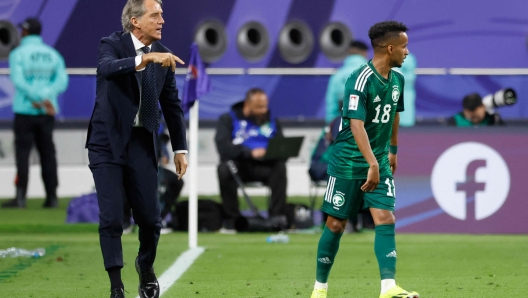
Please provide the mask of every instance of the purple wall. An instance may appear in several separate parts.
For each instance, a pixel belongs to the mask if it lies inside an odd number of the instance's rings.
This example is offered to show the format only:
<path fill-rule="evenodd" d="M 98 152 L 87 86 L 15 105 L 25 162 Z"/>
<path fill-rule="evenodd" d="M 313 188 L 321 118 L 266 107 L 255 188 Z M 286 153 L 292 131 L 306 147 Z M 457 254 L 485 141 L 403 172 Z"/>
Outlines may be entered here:
<path fill-rule="evenodd" d="M 166 23 L 162 42 L 185 60 L 189 58 L 189 48 L 196 28 L 202 21 L 214 19 L 225 24 L 229 40 L 227 53 L 211 67 L 292 67 L 279 56 L 276 43 L 280 29 L 290 20 L 299 19 L 308 23 L 317 39 L 326 22 L 337 21 L 345 23 L 357 39 L 368 40 L 367 31 L 374 22 L 390 19 L 400 20 L 409 26 L 410 48 L 417 58 L 419 67 L 434 67 L 511 68 L 528 67 L 528 53 L 526 43 L 528 28 L 528 2 L 524 0 L 496 1 L 489 0 L 475 1 L 442 0 L 434 1 L 412 0 L 387 1 L 383 0 L 360 1 L 356 0 L 316 0 L 312 1 L 296 0 L 224 0 L 220 2 L 213 0 L 195 0 L 191 1 L 164 1 Z M 121 29 L 120 22 L 121 11 L 125 1 L 91 0 L 4 0 L 0 2 L 6 10 L 0 13 L 0 19 L 7 19 L 17 23 L 28 16 L 39 15 L 43 19 L 45 40 L 59 49 L 65 57 L 68 67 L 94 67 L 97 45 L 100 38 Z M 267 29 L 272 43 L 268 52 L 259 62 L 251 63 L 241 58 L 236 48 L 236 34 L 241 25 L 250 20 L 260 21 Z M 307 61 L 298 66 L 307 67 L 327 67 L 340 65 L 330 62 L 321 52 L 317 44 L 314 51 Z"/>
<path fill-rule="evenodd" d="M 357 1 L 337 0 L 330 20 L 339 20 L 348 25 L 359 39 L 368 40 L 367 30 L 373 23 L 389 19 L 393 19 L 404 22 L 410 28 L 409 37 L 409 49 L 416 55 L 419 67 L 441 67 L 496 68 L 505 67 L 509 68 L 528 67 L 528 53 L 526 42 L 528 27 L 528 1 L 521 0 L 507 1 L 484 0 L 480 1 L 439 0 L 435 1 L 409 0 L 388 1 L 384 0 Z M 317 66 L 329 65 L 323 59 Z"/>
<path fill-rule="evenodd" d="M 338 21 L 345 23 L 357 39 L 368 40 L 367 31 L 373 23 L 388 19 L 403 20 L 410 28 L 410 49 L 416 55 L 419 67 L 528 68 L 528 52 L 526 44 L 528 28 L 528 0 L 514 0 L 499 2 L 490 0 L 470 1 L 440 0 L 436 1 L 406 0 L 391 1 L 381 0 L 358 1 L 354 0 L 224 0 L 220 2 L 213 0 L 171 1 L 166 0 L 164 6 L 166 23 L 161 41 L 187 62 L 189 55 L 189 48 L 198 25 L 204 21 L 214 19 L 225 25 L 228 37 L 228 47 L 224 56 L 209 67 L 293 67 L 279 56 L 277 41 L 281 29 L 288 21 L 298 19 L 308 23 L 317 39 L 322 28 L 327 22 Z M 99 39 L 121 29 L 120 16 L 125 0 L 0 0 L 0 18 L 18 23 L 28 16 L 40 15 L 44 26 L 43 36 L 46 42 L 55 46 L 64 56 L 68 67 L 95 67 Z M 328 76 L 242 76 L 213 76 L 213 92 L 202 99 L 201 119 L 214 119 L 227 110 L 231 104 L 241 99 L 248 88 L 255 86 L 264 88 L 270 94 L 272 111 L 277 117 L 298 118 L 324 118 L 324 97 Z M 468 76 L 446 75 L 442 76 L 418 76 L 416 83 L 417 98 L 416 103 L 417 116 L 426 119 L 447 117 L 459 111 L 461 98 L 466 94 L 476 92 L 485 95 L 506 87 L 512 87 L 518 92 L 519 101 L 515 106 L 499 109 L 506 119 L 528 119 L 528 76 Z M 86 119 L 90 114 L 95 92 L 93 77 L 73 76 L 67 92 L 60 97 L 64 119 Z M 252 20 L 261 22 L 267 29 L 271 41 L 269 50 L 259 62 L 249 62 L 240 56 L 236 47 L 236 33 L 243 24 Z M 0 119 L 11 118 L 12 86 L 6 76 L 0 76 Z M 294 66 L 311 67 L 337 67 L 340 63 L 331 63 L 316 44 L 314 51 L 305 62 Z M 0 61 L 0 67 L 7 67 L 7 63 Z M 179 78 L 180 91 L 183 80 Z"/>

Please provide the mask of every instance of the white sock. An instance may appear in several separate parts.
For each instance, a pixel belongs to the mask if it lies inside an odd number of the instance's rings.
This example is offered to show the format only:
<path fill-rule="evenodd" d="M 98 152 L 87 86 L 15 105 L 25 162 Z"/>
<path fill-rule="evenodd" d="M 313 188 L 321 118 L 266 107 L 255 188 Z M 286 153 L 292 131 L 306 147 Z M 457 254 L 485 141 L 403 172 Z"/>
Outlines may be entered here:
<path fill-rule="evenodd" d="M 383 294 L 389 290 L 393 287 L 396 286 L 395 279 L 385 279 L 381 280 L 381 294 Z"/>
<path fill-rule="evenodd" d="M 314 287 L 314 289 L 324 289 L 328 290 L 328 283 L 321 283 L 316 280 Z"/>

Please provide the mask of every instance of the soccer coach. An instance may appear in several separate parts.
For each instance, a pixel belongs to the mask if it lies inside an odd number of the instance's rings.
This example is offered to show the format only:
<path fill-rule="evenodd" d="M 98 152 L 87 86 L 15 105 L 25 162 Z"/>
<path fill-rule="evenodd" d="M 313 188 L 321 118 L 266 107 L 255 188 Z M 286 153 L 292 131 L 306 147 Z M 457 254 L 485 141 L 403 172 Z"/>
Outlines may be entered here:
<path fill-rule="evenodd" d="M 159 286 L 153 268 L 161 228 L 159 204 L 157 194 L 157 151 L 156 134 L 160 123 L 159 102 L 170 134 L 172 147 L 175 152 L 174 162 L 180 178 L 185 174 L 187 166 L 186 154 L 187 150 L 185 124 L 174 76 L 176 63 L 184 63 L 160 43 L 164 21 L 162 13 L 161 0 L 128 0 L 123 10 L 122 17 L 123 32 L 116 32 L 102 39 L 99 46 L 95 105 L 88 129 L 86 147 L 98 197 L 100 223 L 99 228 L 100 242 L 105 268 L 109 275 L 111 286 L 111 297 L 124 297 L 124 286 L 121 279 L 121 271 L 123 260 L 121 240 L 123 215 L 123 201 L 127 199 L 132 208 L 135 220 L 139 227 L 139 250 L 135 264 L 139 277 L 139 297 L 159 297 Z"/>

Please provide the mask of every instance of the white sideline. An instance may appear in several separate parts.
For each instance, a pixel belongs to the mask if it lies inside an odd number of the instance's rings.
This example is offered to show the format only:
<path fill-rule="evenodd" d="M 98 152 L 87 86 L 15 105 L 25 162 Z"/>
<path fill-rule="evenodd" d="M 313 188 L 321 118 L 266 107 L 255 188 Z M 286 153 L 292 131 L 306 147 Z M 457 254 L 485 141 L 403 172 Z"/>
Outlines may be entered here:
<path fill-rule="evenodd" d="M 189 249 L 180 255 L 177 259 L 158 279 L 160 287 L 160 296 L 164 294 L 183 274 L 205 250 L 202 246 Z M 140 298 L 138 295 L 136 298 Z"/>

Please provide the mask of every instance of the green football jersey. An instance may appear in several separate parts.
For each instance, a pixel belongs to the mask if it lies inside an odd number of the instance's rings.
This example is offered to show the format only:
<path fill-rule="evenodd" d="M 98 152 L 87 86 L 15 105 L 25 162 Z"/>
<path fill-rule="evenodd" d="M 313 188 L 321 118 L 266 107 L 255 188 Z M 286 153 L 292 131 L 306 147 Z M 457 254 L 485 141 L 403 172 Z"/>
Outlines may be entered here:
<path fill-rule="evenodd" d="M 404 110 L 403 92 L 404 88 L 404 77 L 399 71 L 391 70 L 387 79 L 383 78 L 370 62 L 355 70 L 348 79 L 345 86 L 341 126 L 337 137 L 332 147 L 328 169 L 328 174 L 335 177 L 346 179 L 366 179 L 369 166 L 359 149 L 351 131 L 350 119 L 358 119 L 364 121 L 364 125 L 373 153 L 379 163 L 380 177 L 392 177 L 388 156 L 388 149 L 392 132 L 392 127 L 396 113 Z"/>

